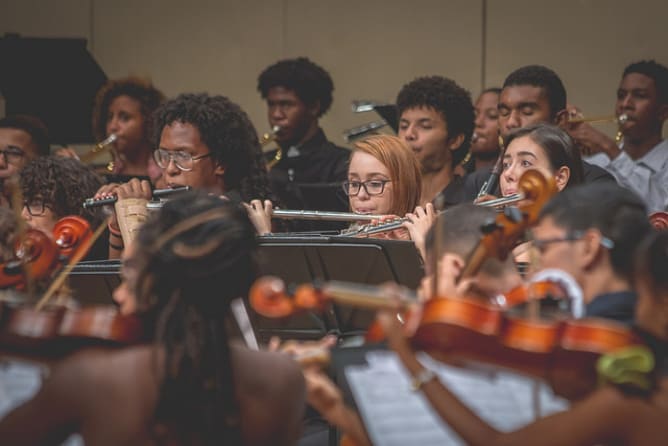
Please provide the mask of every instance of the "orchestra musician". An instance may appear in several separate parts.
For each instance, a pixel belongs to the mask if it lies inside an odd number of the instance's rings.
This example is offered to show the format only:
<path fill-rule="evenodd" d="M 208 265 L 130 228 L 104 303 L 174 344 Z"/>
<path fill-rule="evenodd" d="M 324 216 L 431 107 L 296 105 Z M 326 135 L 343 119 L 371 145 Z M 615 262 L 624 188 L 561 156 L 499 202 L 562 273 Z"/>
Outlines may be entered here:
<path fill-rule="evenodd" d="M 519 193 L 518 186 L 521 175 L 528 169 L 537 169 L 555 178 L 557 190 L 561 191 L 567 187 L 582 183 L 583 179 L 582 163 L 579 151 L 568 134 L 556 126 L 541 123 L 515 129 L 510 132 L 506 139 L 507 147 L 503 156 L 502 170 L 499 181 L 501 195 L 505 197 Z M 532 246 L 528 243 L 521 243 L 513 252 L 517 262 L 526 262 L 530 261 L 528 250 Z M 477 202 L 482 202 L 496 197 L 487 196 L 478 198 Z"/>
<path fill-rule="evenodd" d="M 491 168 L 498 157 L 500 152 L 499 139 L 498 105 L 501 89 L 496 87 L 491 87 L 482 91 L 478 97 L 474 105 L 475 112 L 474 131 L 471 141 L 470 152 L 472 156 L 468 163 L 464 166 L 468 173 L 485 168 Z"/>
<path fill-rule="evenodd" d="M 539 65 L 527 65 L 519 68 L 508 75 L 505 80 L 499 99 L 499 128 L 501 137 L 505 140 L 512 130 L 533 124 L 544 123 L 564 126 L 568 117 L 568 113 L 566 109 L 566 90 L 559 76 L 552 69 Z M 490 170 L 483 169 L 466 176 L 463 183 L 462 199 L 466 201 L 473 201 L 478 195 L 483 185 L 490 176 Z M 614 177 L 601 168 L 583 161 L 584 182 L 605 181 L 614 181 Z M 498 189 L 490 192 L 494 195 L 498 195 Z"/>
<path fill-rule="evenodd" d="M 154 147 L 152 139 L 152 114 L 165 99 L 163 93 L 154 86 L 149 80 L 131 76 L 130 77 L 108 80 L 98 91 L 95 98 L 92 121 L 93 134 L 97 141 L 102 141 L 113 134 L 118 138 L 113 142 L 111 171 L 107 172 L 111 182 L 125 182 L 134 177 L 149 179 L 155 186 L 162 173 L 152 156 Z"/>
<path fill-rule="evenodd" d="M 307 58 L 282 59 L 263 70 L 258 78 L 257 89 L 266 102 L 268 120 L 271 127 L 280 127 L 274 136 L 278 149 L 268 153 L 274 160 L 280 150 L 280 157 L 270 170 L 269 175 L 272 190 L 287 209 L 298 209 L 332 211 L 345 211 L 347 207 L 345 198 L 340 191 L 340 183 L 345 180 L 349 151 L 330 142 L 319 125 L 319 119 L 331 108 L 334 85 L 330 74 L 323 68 Z M 329 222 L 300 222 L 293 228 L 297 230 L 340 229 L 340 224 Z"/>
<path fill-rule="evenodd" d="M 10 202 L 10 188 L 4 184 L 12 179 L 18 182 L 18 173 L 28 162 L 40 156 L 48 156 L 50 149 L 48 131 L 45 125 L 36 117 L 25 115 L 11 115 L 0 119 L 0 165 L 0 204 L 7 206 Z"/>
<path fill-rule="evenodd" d="M 586 315 L 612 319 L 626 323 L 632 323 L 636 301 L 636 296 L 632 274 L 633 255 L 641 240 L 652 231 L 642 199 L 632 192 L 612 182 L 602 182 L 582 185 L 565 190 L 549 201 L 541 211 L 537 225 L 532 229 L 533 237 L 532 242 L 540 268 L 556 268 L 568 272 L 578 283 L 583 291 Z"/>
<path fill-rule="evenodd" d="M 142 227 L 135 243 L 124 253 L 121 284 L 114 295 L 124 313 L 137 312 L 142 319 L 150 343 L 115 349 L 91 348 L 77 352 L 54 367 L 35 396 L 0 420 L 0 434 L 3 444 L 60 444 L 71 432 L 80 432 L 85 444 L 198 444 L 291 445 L 297 441 L 304 407 L 304 382 L 297 364 L 283 354 L 252 351 L 233 341 L 228 333 L 231 301 L 247 294 L 257 272 L 255 232 L 245 213 L 232 203 L 199 192 L 176 198 L 169 202 Z"/>
<path fill-rule="evenodd" d="M 627 118 L 619 127 L 623 137 L 620 148 L 612 138 L 585 122 L 570 124 L 566 127 L 575 140 L 592 156 L 586 159 L 591 163 L 598 165 L 612 173 L 620 184 L 634 191 L 646 200 L 649 212 L 664 211 L 668 210 L 668 141 L 662 138 L 662 125 L 668 117 L 668 68 L 652 60 L 633 63 L 625 68 L 618 88 L 615 109 L 616 117 L 624 114 Z"/>
<path fill-rule="evenodd" d="M 448 78 L 436 76 L 418 78 L 404 85 L 399 92 L 396 101 L 399 117 L 398 135 L 411 147 L 420 161 L 423 175 L 421 198 L 421 205 L 431 202 L 440 194 L 445 201 L 444 205 L 459 201 L 458 196 L 458 188 L 453 183 L 455 178 L 454 169 L 465 157 L 468 152 L 474 125 L 474 111 L 470 93 Z"/>
<path fill-rule="evenodd" d="M 189 186 L 236 202 L 249 201 L 253 198 L 271 199 L 265 164 L 260 151 L 257 133 L 245 112 L 237 105 L 225 97 L 205 94 L 183 94 L 162 104 L 155 113 L 154 159 L 162 171 L 162 180 L 167 187 Z M 116 194 L 119 199 L 115 209 L 124 209 L 123 200 L 134 199 L 151 199 L 151 190 L 148 182 L 135 179 L 127 183 L 104 185 L 94 197 L 103 198 Z M 124 245 L 115 213 L 110 224 L 110 258 L 117 258 Z M 145 219 L 145 215 L 137 220 L 139 224 Z M 134 210 L 142 207 L 133 206 Z"/>
<path fill-rule="evenodd" d="M 37 158 L 28 163 L 20 172 L 20 181 L 23 199 L 23 205 L 21 215 L 29 227 L 40 230 L 47 234 L 52 234 L 56 222 L 63 217 L 74 215 L 84 218 L 93 230 L 103 223 L 105 218 L 101 208 L 83 208 L 81 204 L 87 198 L 93 195 L 103 184 L 102 178 L 89 168 L 74 158 L 58 156 L 48 156 Z M 107 259 L 108 249 L 106 238 L 100 238 L 95 243 L 84 260 L 98 260 Z"/>
<path fill-rule="evenodd" d="M 662 444 L 668 431 L 664 421 L 668 415 L 668 364 L 666 354 L 668 350 L 668 284 L 665 273 L 668 262 L 668 234 L 664 232 L 652 233 L 638 251 L 634 276 L 639 290 L 635 321 L 640 335 L 649 347 L 647 354 L 653 358 L 653 369 L 645 374 L 648 386 L 630 387 L 629 383 L 604 385 L 566 411 L 543 418 L 516 431 L 506 433 L 497 431 L 461 402 L 434 374 L 429 372 L 417 359 L 397 323 L 396 318 L 390 313 L 381 314 L 379 318 L 388 336 L 390 345 L 396 351 L 407 370 L 414 378 L 418 389 L 424 394 L 440 417 L 469 445 L 506 445 L 543 444 L 593 445 L 604 444 L 655 445 Z M 557 200 L 562 200 L 574 190 L 559 195 Z M 631 264 L 631 253 L 627 251 L 623 254 Z M 611 188 L 603 185 L 588 185 L 597 188 Z M 572 261 L 578 257 L 568 257 Z"/>

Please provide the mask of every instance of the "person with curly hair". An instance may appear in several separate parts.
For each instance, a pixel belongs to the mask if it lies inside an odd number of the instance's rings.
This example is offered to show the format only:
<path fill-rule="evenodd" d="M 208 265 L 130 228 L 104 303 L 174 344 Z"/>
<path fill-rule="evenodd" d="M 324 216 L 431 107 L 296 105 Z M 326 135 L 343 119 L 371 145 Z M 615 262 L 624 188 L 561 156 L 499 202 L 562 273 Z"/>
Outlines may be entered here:
<path fill-rule="evenodd" d="M 333 82 L 328 72 L 307 58 L 299 58 L 282 60 L 266 68 L 259 76 L 257 89 L 267 104 L 267 113 L 270 127 L 281 127 L 274 137 L 282 154 L 280 159 L 271 169 L 269 174 L 272 189 L 287 208 L 343 211 L 347 210 L 347 200 L 340 192 L 340 185 L 346 178 L 349 151 L 328 141 L 323 131 L 319 126 L 319 119 L 329 110 L 332 103 Z M 317 225 L 321 230 L 327 226 Z M 277 152 L 270 152 L 272 158 Z"/>
<path fill-rule="evenodd" d="M 154 159 L 162 171 L 162 181 L 168 189 L 186 186 L 220 196 L 235 202 L 249 202 L 253 199 L 273 199 L 268 183 L 266 166 L 259 145 L 257 133 L 246 113 L 236 104 L 225 97 L 202 94 L 183 94 L 162 104 L 154 114 Z M 115 194 L 119 199 L 115 207 L 118 213 L 122 200 L 139 199 L 147 200 L 151 198 L 151 188 L 147 181 L 134 179 L 121 185 L 111 184 L 103 186 L 94 197 L 101 198 Z M 122 235 L 115 213 L 110 224 L 110 257 L 115 259 L 123 248 L 127 234 Z M 137 219 L 135 223 L 142 223 L 146 216 Z M 134 231 L 139 227 L 133 223 Z M 132 206 L 138 210 L 142 206 Z"/>
<path fill-rule="evenodd" d="M 250 350 L 240 343 L 231 329 L 235 324 L 230 310 L 234 300 L 247 295 L 257 273 L 255 232 L 246 214 L 235 205 L 200 191 L 186 194 L 170 201 L 142 227 L 135 243 L 124 254 L 120 285 L 113 295 L 122 313 L 140 316 L 147 339 L 146 343 L 114 350 L 109 348 L 87 349 L 70 356 L 51 369 L 48 378 L 35 396 L 0 421 L 0 436 L 6 444 L 59 444 L 72 433 L 79 432 L 85 444 L 256 445 L 291 445 L 297 443 L 305 404 L 305 385 L 299 366 L 285 354 Z"/>
<path fill-rule="evenodd" d="M 399 137 L 405 140 L 421 162 L 423 178 L 421 200 L 423 204 L 434 201 L 455 179 L 454 168 L 464 160 L 468 152 L 473 131 L 475 115 L 470 93 L 458 85 L 453 80 L 440 76 L 418 77 L 401 88 L 396 101 L 399 117 Z"/>
<path fill-rule="evenodd" d="M 112 134 L 118 137 L 112 144 L 113 167 L 109 176 L 111 181 L 127 181 L 132 177 L 147 177 L 154 185 L 162 173 L 153 160 L 152 153 L 154 148 L 151 140 L 152 130 L 152 114 L 164 100 L 164 94 L 149 81 L 138 77 L 129 77 L 110 80 L 100 88 L 95 98 L 92 123 L 93 133 L 97 141 L 103 141 Z"/>
<path fill-rule="evenodd" d="M 103 183 L 103 179 L 89 168 L 76 159 L 58 156 L 50 156 L 36 158 L 25 166 L 20 174 L 20 183 L 24 201 L 21 215 L 29 227 L 40 230 L 47 234 L 52 234 L 56 222 L 63 217 L 73 215 L 82 217 L 88 222 L 93 230 L 103 223 L 105 217 L 100 208 L 83 208 L 82 204 L 85 199 L 93 196 Z M 103 239 L 94 245 L 86 260 L 97 260 L 107 258 L 106 251 L 106 241 Z"/>

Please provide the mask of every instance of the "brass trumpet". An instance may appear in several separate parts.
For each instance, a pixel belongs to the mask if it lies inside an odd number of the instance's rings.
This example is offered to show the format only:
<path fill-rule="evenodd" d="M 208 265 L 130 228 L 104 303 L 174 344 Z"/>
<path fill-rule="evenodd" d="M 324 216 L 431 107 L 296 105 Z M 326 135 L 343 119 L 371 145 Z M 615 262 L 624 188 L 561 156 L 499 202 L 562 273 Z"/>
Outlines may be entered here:
<path fill-rule="evenodd" d="M 113 143 L 118 139 L 118 135 L 111 133 L 107 138 L 93 146 L 88 152 L 80 156 L 80 161 L 86 164 L 91 162 L 98 156 L 106 150 L 110 148 Z"/>
<path fill-rule="evenodd" d="M 586 118 L 582 117 L 583 118 L 574 117 L 568 119 L 568 123 L 573 123 L 571 124 L 580 123 L 587 123 L 591 124 L 598 123 L 614 122 L 620 125 L 624 124 L 628 120 L 628 116 L 626 114 L 622 114 L 618 116 L 613 115 L 609 116 L 602 116 Z"/>
<path fill-rule="evenodd" d="M 260 144 L 262 148 L 263 148 L 272 142 L 275 141 L 277 134 L 281 129 L 281 127 L 275 124 L 269 132 L 263 134 L 260 140 Z M 267 163 L 267 168 L 270 169 L 277 163 L 282 159 L 282 150 L 280 146 L 277 149 L 276 155 L 270 160 Z"/>

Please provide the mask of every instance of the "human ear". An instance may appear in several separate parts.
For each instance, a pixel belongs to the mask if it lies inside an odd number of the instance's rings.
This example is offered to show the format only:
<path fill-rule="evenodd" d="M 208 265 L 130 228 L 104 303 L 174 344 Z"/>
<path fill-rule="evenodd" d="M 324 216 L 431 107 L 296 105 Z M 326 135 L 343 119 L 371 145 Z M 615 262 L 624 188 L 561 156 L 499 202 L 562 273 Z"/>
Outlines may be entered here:
<path fill-rule="evenodd" d="M 452 151 L 454 151 L 460 148 L 460 147 L 463 143 L 465 139 L 465 135 L 464 134 L 460 134 L 455 137 L 449 139 L 448 144 L 448 148 Z"/>
<path fill-rule="evenodd" d="M 561 191 L 565 188 L 568 183 L 570 176 L 570 168 L 566 166 L 562 166 L 555 172 L 555 179 L 556 185 L 558 190 Z"/>

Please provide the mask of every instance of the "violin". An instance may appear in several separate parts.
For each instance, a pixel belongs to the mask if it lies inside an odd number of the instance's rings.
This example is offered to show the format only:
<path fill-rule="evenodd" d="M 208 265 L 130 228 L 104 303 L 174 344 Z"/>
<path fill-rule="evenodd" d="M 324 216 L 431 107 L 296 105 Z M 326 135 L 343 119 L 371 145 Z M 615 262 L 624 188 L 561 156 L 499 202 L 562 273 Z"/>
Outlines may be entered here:
<path fill-rule="evenodd" d="M 483 235 L 479 243 L 469 256 L 460 278 L 466 278 L 474 276 L 487 258 L 493 257 L 505 260 L 527 229 L 537 222 L 540 211 L 550 198 L 558 192 L 554 178 L 548 176 L 537 170 L 531 169 L 524 172 L 518 182 L 518 189 L 525 199 L 516 207 L 507 207 L 497 215 L 495 220 L 481 228 Z"/>
<path fill-rule="evenodd" d="M 0 264 L 0 288 L 8 288 L 13 287 L 21 289 L 25 287 L 28 280 L 39 280 L 49 277 L 67 260 L 81 253 L 77 250 L 83 248 L 88 249 L 86 243 L 93 235 L 90 226 L 86 220 L 77 216 L 67 216 L 57 221 L 53 230 L 53 238 L 36 229 L 28 229 L 18 237 L 14 247 L 14 258 L 7 262 Z"/>
<path fill-rule="evenodd" d="M 286 294 L 284 283 L 276 277 L 262 277 L 251 287 L 249 298 L 251 307 L 265 317 L 284 317 L 301 310 L 322 309 L 328 301 L 376 309 L 413 309 L 407 316 L 413 320 L 405 324 L 417 326 L 410 337 L 413 348 L 429 353 L 436 359 L 457 365 L 483 365 L 505 368 L 544 380 L 560 395 L 572 400 L 579 399 L 594 389 L 597 383 L 596 362 L 601 355 L 629 346 L 641 343 L 635 334 L 624 326 L 610 321 L 591 319 L 534 319 L 509 315 L 504 308 L 477 299 L 441 297 L 432 299 L 421 304 L 408 295 L 396 300 L 384 299 L 381 287 L 338 282 L 329 282 L 319 287 L 300 285 L 293 295 Z"/>
<path fill-rule="evenodd" d="M 136 343 L 144 339 L 141 323 L 136 317 L 119 315 L 113 306 L 88 307 L 81 309 L 54 304 L 39 308 L 28 305 L 28 299 L 22 296 L 16 300 L 0 302 L 0 349 L 13 352 L 28 352 L 48 357 L 58 356 L 86 345 L 107 345 Z M 54 238 L 49 237 L 38 230 L 28 229 L 16 244 L 15 259 L 2 265 L 0 269 L 0 287 L 23 289 L 29 280 L 49 278 L 65 262 L 75 263 L 85 256 L 86 252 L 104 227 L 93 233 L 87 221 L 79 217 L 70 216 L 59 220 L 54 227 Z M 54 283 L 66 276 L 62 274 Z M 45 297 L 49 296 L 50 287 Z"/>

